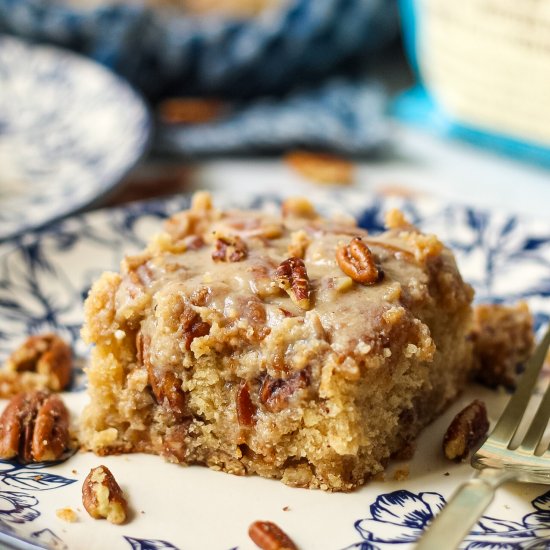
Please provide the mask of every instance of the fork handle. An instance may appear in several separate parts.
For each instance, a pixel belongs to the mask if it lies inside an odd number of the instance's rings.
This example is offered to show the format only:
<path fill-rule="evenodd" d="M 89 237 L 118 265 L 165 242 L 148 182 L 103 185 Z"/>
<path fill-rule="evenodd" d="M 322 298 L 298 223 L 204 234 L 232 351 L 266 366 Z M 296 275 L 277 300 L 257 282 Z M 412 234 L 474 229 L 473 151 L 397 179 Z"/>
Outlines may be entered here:
<path fill-rule="evenodd" d="M 440 513 L 434 520 L 416 546 L 416 550 L 455 549 L 468 534 L 473 526 L 492 501 L 496 490 L 501 484 L 514 478 L 513 474 L 507 471 L 499 469 L 486 468 L 479 472 L 472 479 L 460 486 Z"/>

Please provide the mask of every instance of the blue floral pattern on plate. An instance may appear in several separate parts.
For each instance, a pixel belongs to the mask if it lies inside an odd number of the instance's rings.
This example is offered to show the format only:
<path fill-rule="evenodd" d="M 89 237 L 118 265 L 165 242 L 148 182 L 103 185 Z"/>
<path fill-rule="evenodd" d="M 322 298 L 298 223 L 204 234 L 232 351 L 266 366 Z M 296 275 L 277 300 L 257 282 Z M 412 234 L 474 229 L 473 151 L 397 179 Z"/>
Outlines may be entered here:
<path fill-rule="evenodd" d="M 17 534 L 16 525 L 32 522 L 42 514 L 39 509 L 40 499 L 34 492 L 55 490 L 74 483 L 77 479 L 71 479 L 58 474 L 54 474 L 41 471 L 45 468 L 55 466 L 57 463 L 38 463 L 23 465 L 14 461 L 0 460 L 0 518 L 0 532 L 12 535 Z M 33 544 L 45 544 L 48 548 L 55 543 L 57 548 L 63 548 L 63 541 L 50 529 L 43 529 L 30 534 L 30 538 L 38 539 Z M 4 486 L 10 488 L 10 490 L 4 490 Z M 19 539 L 22 543 L 26 539 Z"/>
<path fill-rule="evenodd" d="M 380 495 L 370 507 L 370 516 L 355 522 L 355 528 L 364 540 L 345 549 L 376 550 L 398 549 L 415 542 L 429 524 L 445 504 L 444 496 L 434 492 L 413 493 L 406 490 L 401 490 L 386 494 Z M 532 501 L 534 511 L 524 516 L 520 522 L 505 520 L 483 516 L 459 548 L 466 550 L 486 549 L 497 550 L 510 550 L 545 549 L 550 548 L 550 490 Z"/>
<path fill-rule="evenodd" d="M 140 249 L 152 233 L 159 229 L 163 219 L 190 204 L 188 196 L 179 196 L 167 200 L 138 203 L 125 207 L 74 217 L 16 238 L 0 247 L 0 362 L 26 334 L 55 329 L 72 341 L 82 362 L 88 351 L 79 339 L 79 329 L 82 317 L 82 302 L 92 282 L 104 269 L 117 269 L 122 255 Z M 475 285 L 479 300 L 504 301 L 527 300 L 535 313 L 539 325 L 550 318 L 550 224 L 482 211 L 459 205 L 446 205 L 430 199 L 415 200 L 391 199 L 346 192 L 319 192 L 312 198 L 322 213 L 351 212 L 362 226 L 374 231 L 382 228 L 384 211 L 397 206 L 403 209 L 408 217 L 424 229 L 436 233 L 455 250 L 463 275 Z M 349 526 L 362 539 L 349 547 L 353 535 L 343 530 L 334 548 L 358 548 L 371 550 L 408 549 L 444 503 L 444 491 L 431 479 L 421 491 L 406 482 L 397 491 L 372 493 L 374 485 L 363 488 L 370 497 L 361 501 L 360 509 L 371 512 L 365 516 L 349 511 Z M 43 523 L 41 495 L 51 490 L 68 495 L 75 480 L 62 465 L 50 471 L 43 465 L 22 465 L 0 461 L 0 533 L 17 535 L 44 545 L 69 544 L 55 524 Z M 515 508 L 511 519 L 494 514 L 482 518 L 463 546 L 469 550 L 480 548 L 509 549 L 546 548 L 550 530 L 550 493 L 540 492 L 529 498 L 532 505 L 530 513 Z M 174 549 L 186 546 L 179 535 L 167 534 L 150 524 L 144 530 L 139 522 L 132 522 L 125 531 L 116 532 L 111 541 L 113 548 L 141 550 Z M 220 193 L 216 198 L 217 205 L 277 209 L 282 197 L 265 195 L 240 199 Z M 68 397 L 80 399 L 78 392 L 84 386 L 82 377 L 77 376 Z M 231 539 L 226 547 L 238 548 Z M 159 458 L 158 471 L 166 467 Z M 18 531 L 28 524 L 33 530 Z"/>
<path fill-rule="evenodd" d="M 0 35 L 0 202 L 0 240 L 60 217 L 83 207 L 111 189 L 141 156 L 148 142 L 150 130 L 149 116 L 143 103 L 128 85 L 100 66 L 68 52 L 45 46 L 32 46 L 10 37 Z"/>

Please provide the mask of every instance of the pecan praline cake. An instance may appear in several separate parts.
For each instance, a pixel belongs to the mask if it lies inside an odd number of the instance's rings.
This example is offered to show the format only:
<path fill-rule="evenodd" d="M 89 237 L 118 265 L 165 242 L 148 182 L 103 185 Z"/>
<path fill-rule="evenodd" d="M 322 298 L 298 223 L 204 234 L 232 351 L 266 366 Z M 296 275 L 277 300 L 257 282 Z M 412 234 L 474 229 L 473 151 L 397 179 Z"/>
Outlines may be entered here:
<path fill-rule="evenodd" d="M 387 213 L 387 232 L 372 236 L 349 220 L 330 220 L 320 217 L 305 199 L 287 199 L 279 216 L 257 211 L 222 211 L 215 209 L 208 194 L 196 193 L 190 209 L 172 216 L 143 252 L 123 259 L 120 273 L 107 272 L 93 285 L 85 306 L 84 339 L 94 345 L 88 374 L 90 402 L 83 414 L 81 438 L 85 447 L 101 455 L 125 452 L 154 452 L 181 464 L 202 464 L 238 475 L 253 474 L 279 479 L 293 486 L 339 491 L 352 490 L 383 469 L 389 457 L 408 445 L 462 390 L 472 366 L 472 347 L 467 335 L 471 325 L 473 290 L 459 275 L 452 253 L 433 235 L 422 234 L 397 211 Z"/>

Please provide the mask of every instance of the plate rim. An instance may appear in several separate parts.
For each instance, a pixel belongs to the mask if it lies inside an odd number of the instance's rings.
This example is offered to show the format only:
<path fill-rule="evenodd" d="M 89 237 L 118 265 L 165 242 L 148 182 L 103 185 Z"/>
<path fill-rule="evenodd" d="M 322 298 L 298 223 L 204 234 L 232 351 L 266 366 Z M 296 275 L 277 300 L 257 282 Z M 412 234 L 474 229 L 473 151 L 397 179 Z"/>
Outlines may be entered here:
<path fill-rule="evenodd" d="M 79 222 L 96 224 L 100 223 L 101 219 L 113 212 L 127 212 L 132 210 L 147 216 L 147 207 L 159 205 L 169 214 L 166 205 L 171 204 L 175 209 L 189 203 L 192 192 L 186 192 L 168 196 L 132 202 L 113 207 L 108 207 L 89 212 L 79 217 L 73 215 L 46 227 L 39 228 L 32 232 L 24 235 L 14 241 L 15 248 L 30 246 L 42 238 L 55 233 L 56 227 Z M 323 204 L 327 205 L 329 197 L 347 196 L 349 202 L 344 206 L 349 206 L 352 202 L 352 196 L 363 198 L 363 202 L 357 210 L 361 210 L 371 204 L 379 207 L 389 203 L 388 198 L 373 192 L 355 191 L 351 194 L 347 191 L 320 190 L 310 195 L 312 202 L 320 201 L 320 197 L 324 197 Z M 403 203 L 424 203 L 429 202 L 444 208 L 451 205 L 457 208 L 470 208 L 478 212 L 484 212 L 493 215 L 495 211 L 474 205 L 458 204 L 438 198 L 431 197 L 398 199 L 394 202 Z M 251 193 L 240 201 L 250 203 L 261 198 L 265 204 L 277 199 L 280 200 L 289 194 L 285 193 L 263 193 L 259 190 L 256 194 Z M 230 200 L 235 195 L 229 190 L 211 192 L 215 202 L 217 198 L 222 203 L 222 197 Z M 503 213 L 506 217 L 512 217 L 529 222 L 543 222 L 543 220 L 531 220 L 525 216 L 513 214 Z M 0 264 L 5 260 L 0 248 Z M 550 224 L 546 220 L 545 225 L 548 229 L 550 234 Z M 78 226 L 69 227 L 70 232 L 76 230 Z M 379 497 L 385 492 L 381 490 Z M 366 501 L 367 508 L 370 501 Z"/>
<path fill-rule="evenodd" d="M 138 124 L 141 128 L 141 139 L 137 142 L 129 161 L 111 174 L 111 177 L 98 183 L 92 192 L 88 192 L 82 199 L 72 202 L 61 202 L 57 213 L 35 222 L 23 219 L 18 229 L 10 230 L 4 233 L 0 232 L 0 245 L 26 233 L 38 231 L 54 223 L 75 215 L 79 215 L 82 211 L 99 203 L 107 197 L 123 184 L 125 178 L 147 155 L 152 150 L 153 142 L 153 116 L 151 110 L 142 96 L 132 84 L 106 67 L 90 58 L 48 43 L 38 43 L 28 42 L 12 35 L 0 32 L 0 45 L 5 41 L 13 43 L 23 47 L 32 52 L 46 52 L 59 60 L 68 59 L 70 63 L 74 63 L 91 67 L 108 78 L 111 82 L 127 92 L 133 103 L 139 110 Z"/>

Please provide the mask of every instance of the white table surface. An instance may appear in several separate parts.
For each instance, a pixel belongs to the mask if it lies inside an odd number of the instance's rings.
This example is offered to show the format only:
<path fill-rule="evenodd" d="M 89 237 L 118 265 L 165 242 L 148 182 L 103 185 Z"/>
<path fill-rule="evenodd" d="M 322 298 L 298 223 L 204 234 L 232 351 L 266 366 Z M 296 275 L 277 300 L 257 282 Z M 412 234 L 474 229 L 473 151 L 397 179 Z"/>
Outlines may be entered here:
<path fill-rule="evenodd" d="M 550 204 L 550 171 L 538 166 L 518 161 L 476 148 L 461 142 L 440 140 L 415 129 L 396 124 L 394 152 L 388 159 L 358 161 L 353 188 L 371 192 L 398 193 L 402 191 L 414 194 L 429 194 L 454 202 L 467 204 L 545 219 L 549 217 L 548 211 Z M 184 188 L 189 191 L 199 189 L 233 191 L 237 193 L 279 192 L 307 195 L 321 186 L 301 178 L 279 158 L 232 158 L 220 160 L 206 160 L 195 163 Z"/>

